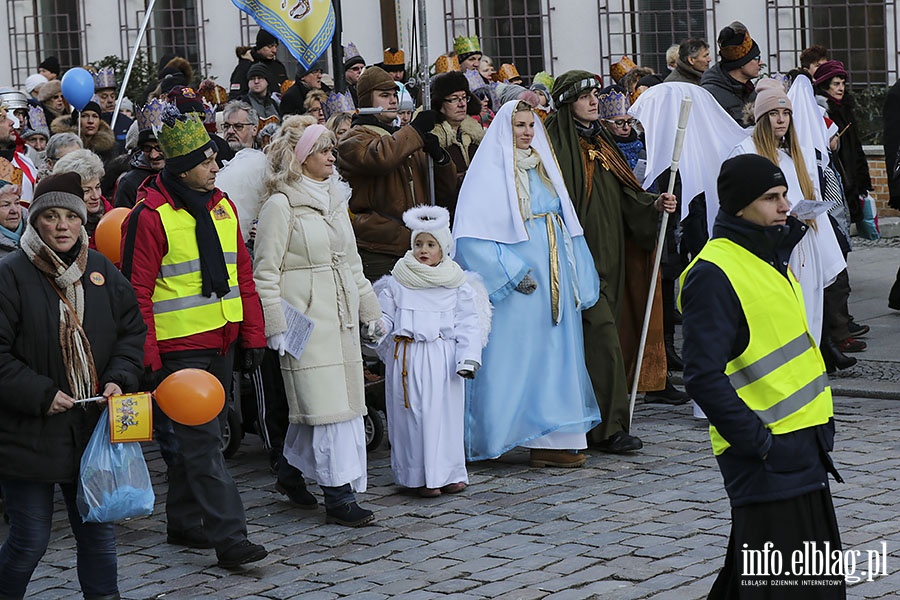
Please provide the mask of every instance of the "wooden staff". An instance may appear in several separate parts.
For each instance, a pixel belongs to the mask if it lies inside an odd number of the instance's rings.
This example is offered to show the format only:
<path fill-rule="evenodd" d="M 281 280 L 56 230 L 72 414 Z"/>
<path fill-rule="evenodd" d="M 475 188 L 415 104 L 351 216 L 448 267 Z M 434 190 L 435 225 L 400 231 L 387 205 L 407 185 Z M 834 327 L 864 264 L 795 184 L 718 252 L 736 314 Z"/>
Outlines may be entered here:
<path fill-rule="evenodd" d="M 636 397 L 648 331 L 656 285 L 657 276 L 660 266 L 662 254 L 665 246 L 665 237 L 669 213 L 663 211 L 661 224 L 658 236 L 654 263 L 650 281 L 650 288 L 645 310 L 636 364 L 630 396 L 629 417 L 629 430 L 632 421 Z M 673 193 L 683 145 L 686 127 L 692 104 L 692 98 L 685 96 L 681 102 L 673 151 L 667 191 L 669 195 Z"/>

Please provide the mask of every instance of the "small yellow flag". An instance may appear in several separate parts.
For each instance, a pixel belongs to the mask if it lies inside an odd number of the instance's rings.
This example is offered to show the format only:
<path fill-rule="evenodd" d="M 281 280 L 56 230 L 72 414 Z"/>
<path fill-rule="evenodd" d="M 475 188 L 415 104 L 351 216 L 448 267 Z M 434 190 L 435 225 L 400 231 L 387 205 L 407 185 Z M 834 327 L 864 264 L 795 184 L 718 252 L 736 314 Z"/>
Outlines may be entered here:
<path fill-rule="evenodd" d="M 113 396 L 109 397 L 110 443 L 149 441 L 152 441 L 152 402 L 150 393 L 138 393 Z"/>

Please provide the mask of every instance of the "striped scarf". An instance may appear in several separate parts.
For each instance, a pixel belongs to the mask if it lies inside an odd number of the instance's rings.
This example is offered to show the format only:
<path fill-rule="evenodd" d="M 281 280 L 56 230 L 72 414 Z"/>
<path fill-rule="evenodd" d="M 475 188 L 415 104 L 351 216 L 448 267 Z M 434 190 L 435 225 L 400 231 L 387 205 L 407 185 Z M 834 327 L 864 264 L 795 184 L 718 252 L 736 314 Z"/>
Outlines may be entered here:
<path fill-rule="evenodd" d="M 92 396 L 98 391 L 97 376 L 90 344 L 82 325 L 85 303 L 82 281 L 88 256 L 88 236 L 83 226 L 80 235 L 80 249 L 70 265 L 66 265 L 55 252 L 45 244 L 33 227 L 27 227 L 21 239 L 21 247 L 33 265 L 46 276 L 59 297 L 59 342 L 71 396 L 76 399 L 84 399 Z"/>

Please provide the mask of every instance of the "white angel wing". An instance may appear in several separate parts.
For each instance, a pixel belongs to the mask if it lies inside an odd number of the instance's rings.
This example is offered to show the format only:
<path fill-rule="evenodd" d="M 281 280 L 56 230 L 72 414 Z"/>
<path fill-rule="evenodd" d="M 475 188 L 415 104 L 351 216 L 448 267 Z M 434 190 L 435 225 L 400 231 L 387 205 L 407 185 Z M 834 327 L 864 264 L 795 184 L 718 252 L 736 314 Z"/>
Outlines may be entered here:
<path fill-rule="evenodd" d="M 266 158 L 264 153 L 258 150 L 250 149 L 243 149 L 236 154 L 233 159 L 226 164 L 218 174 L 216 178 L 216 186 L 223 191 L 234 203 L 237 209 L 241 230 L 244 240 L 248 240 L 253 223 L 257 218 L 262 205 L 266 198 L 264 179 L 266 164 Z"/>
<path fill-rule="evenodd" d="M 692 98 L 692 107 L 686 130 L 679 168 L 682 186 L 682 219 L 687 215 L 690 199 L 705 191 L 707 205 L 708 225 L 710 232 L 718 209 L 718 200 L 716 182 L 721 164 L 727 159 L 733 148 L 751 134 L 735 122 L 708 91 L 697 85 L 671 82 L 654 86 L 642 93 L 628 112 L 640 121 L 646 133 L 647 162 L 646 181 L 652 181 L 671 166 L 676 130 L 682 98 L 686 96 Z"/>
<path fill-rule="evenodd" d="M 827 160 L 829 150 L 827 130 L 822 113 L 815 97 L 812 86 L 808 78 L 803 76 L 798 76 L 787 93 L 792 105 L 792 122 L 803 154 L 806 167 L 815 188 L 821 197 L 820 183 L 817 174 L 817 152 Z"/>
<path fill-rule="evenodd" d="M 467 279 L 467 283 L 471 286 L 475 293 L 474 299 L 480 325 L 482 337 L 482 347 L 486 346 L 488 341 L 491 325 L 493 309 L 492 305 L 480 274 L 470 271 L 466 271 Z"/>

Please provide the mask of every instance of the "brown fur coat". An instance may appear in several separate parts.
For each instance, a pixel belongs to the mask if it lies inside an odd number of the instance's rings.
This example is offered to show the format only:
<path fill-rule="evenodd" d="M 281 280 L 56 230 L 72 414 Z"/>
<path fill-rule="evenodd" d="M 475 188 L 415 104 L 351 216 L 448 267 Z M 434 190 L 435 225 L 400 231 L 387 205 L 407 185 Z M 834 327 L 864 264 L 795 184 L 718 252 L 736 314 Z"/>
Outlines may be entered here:
<path fill-rule="evenodd" d="M 90 150 L 97 154 L 105 163 L 115 156 L 116 138 L 111 128 L 106 122 L 101 120 L 99 126 L 97 133 L 89 138 L 85 136 L 83 132 L 80 136 L 85 148 Z M 77 121 L 72 122 L 74 118 L 67 115 L 55 118 L 51 124 L 51 134 L 67 132 L 78 133 L 78 128 Z"/>

